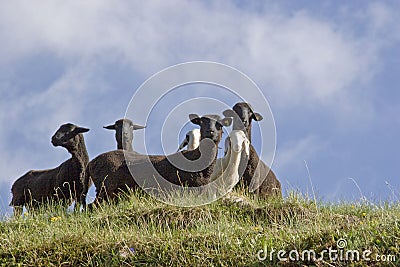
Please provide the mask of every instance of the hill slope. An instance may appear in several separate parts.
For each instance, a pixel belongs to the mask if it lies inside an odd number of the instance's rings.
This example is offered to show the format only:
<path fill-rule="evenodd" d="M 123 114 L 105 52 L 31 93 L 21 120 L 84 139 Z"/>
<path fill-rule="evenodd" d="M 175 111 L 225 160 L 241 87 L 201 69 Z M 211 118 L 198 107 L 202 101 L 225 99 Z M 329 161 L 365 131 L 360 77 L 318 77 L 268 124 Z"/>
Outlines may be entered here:
<path fill-rule="evenodd" d="M 60 207 L 52 206 L 27 214 L 20 218 L 13 218 L 0 222 L 0 266 L 9 266 L 169 266 L 340 266 L 400 266 L 400 208 L 399 204 L 376 206 L 364 203 L 323 204 L 314 202 L 297 194 L 291 194 L 283 200 L 263 201 L 244 196 L 235 191 L 232 196 L 205 206 L 190 208 L 175 207 L 160 203 L 141 193 L 137 192 L 117 205 L 105 205 L 92 212 L 70 213 Z"/>

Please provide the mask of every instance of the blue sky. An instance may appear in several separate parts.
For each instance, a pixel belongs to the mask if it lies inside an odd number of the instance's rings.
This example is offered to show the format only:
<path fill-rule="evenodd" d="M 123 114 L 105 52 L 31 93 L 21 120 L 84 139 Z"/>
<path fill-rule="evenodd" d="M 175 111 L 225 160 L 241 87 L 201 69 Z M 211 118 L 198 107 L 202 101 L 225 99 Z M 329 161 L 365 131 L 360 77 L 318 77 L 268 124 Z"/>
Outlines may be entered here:
<path fill-rule="evenodd" d="M 116 147 L 113 133 L 101 128 L 123 116 L 136 89 L 153 74 L 174 64 L 196 60 L 216 61 L 232 66 L 243 72 L 255 81 L 268 100 L 275 118 L 277 137 L 275 160 L 272 167 L 286 190 L 298 190 L 304 193 L 312 191 L 304 161 L 308 164 L 314 188 L 318 197 L 326 201 L 353 200 L 359 199 L 361 194 L 351 178 L 356 181 L 364 196 L 372 201 L 387 200 L 398 200 L 400 193 L 399 143 L 396 137 L 400 137 L 400 75 L 400 32 L 399 1 L 254 1 L 250 3 L 238 1 L 149 1 L 145 2 L 79 1 L 43 1 L 39 2 L 9 1 L 2 3 L 0 15 L 0 126 L 0 213 L 9 213 L 10 190 L 12 182 L 29 170 L 55 167 L 69 157 L 67 151 L 50 145 L 50 138 L 61 123 L 72 122 L 92 129 L 85 136 L 90 158 Z M 200 87 L 184 89 L 185 98 L 201 96 L 211 88 Z M 149 132 L 155 132 L 163 118 L 161 110 L 158 115 L 147 122 Z M 180 129 L 167 131 L 167 139 L 178 146 Z M 147 145 L 150 153 L 162 153 L 161 144 L 156 140 Z M 229 105 L 234 104 L 234 98 L 225 97 L 223 92 L 215 97 Z M 259 144 L 264 137 L 257 136 L 253 142 Z M 174 101 L 173 95 L 164 99 Z M 194 107 L 194 113 L 203 111 Z"/>

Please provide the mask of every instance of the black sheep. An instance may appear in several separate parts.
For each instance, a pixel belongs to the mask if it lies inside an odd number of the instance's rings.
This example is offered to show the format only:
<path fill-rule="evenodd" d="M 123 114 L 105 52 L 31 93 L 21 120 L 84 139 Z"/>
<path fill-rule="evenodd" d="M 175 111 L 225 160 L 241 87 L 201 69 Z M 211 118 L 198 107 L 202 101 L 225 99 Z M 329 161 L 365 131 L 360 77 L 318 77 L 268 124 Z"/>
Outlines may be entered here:
<path fill-rule="evenodd" d="M 105 126 L 102 128 L 113 130 L 115 130 L 115 137 L 117 144 L 117 150 L 110 151 L 102 154 L 90 161 L 86 169 L 82 193 L 80 197 L 84 208 L 86 205 L 86 195 L 90 185 L 90 181 L 92 180 L 96 188 L 96 198 L 100 198 L 104 191 L 102 191 L 104 181 L 106 180 L 125 179 L 123 180 L 130 179 L 124 174 L 130 174 L 127 168 L 125 172 L 121 172 L 121 168 L 126 168 L 124 152 L 128 152 L 133 155 L 140 155 L 134 151 L 132 146 L 133 138 L 133 131 L 136 130 L 145 128 L 145 126 L 134 124 L 130 119 L 118 119 L 113 125 Z"/>
<path fill-rule="evenodd" d="M 200 146 L 194 150 L 179 152 L 168 156 L 160 155 L 135 155 L 126 153 L 127 159 L 121 166 L 114 171 L 112 177 L 109 176 L 102 181 L 102 189 L 96 197 L 96 201 L 100 202 L 107 198 L 114 198 L 122 191 L 127 188 L 134 188 L 138 186 L 137 181 L 144 186 L 153 185 L 163 183 L 160 179 L 154 180 L 154 177 L 161 177 L 176 185 L 199 186 L 204 185 L 210 182 L 210 178 L 216 161 L 218 146 L 222 136 L 222 126 L 230 126 L 232 119 L 228 118 L 221 119 L 218 115 L 207 115 L 200 117 L 192 113 L 189 117 L 191 122 L 200 126 L 201 139 Z M 182 160 L 185 161 L 183 169 L 179 169 L 174 165 L 182 166 Z M 107 173 L 100 174 L 99 170 L 99 176 L 105 177 Z"/>
<path fill-rule="evenodd" d="M 133 131 L 136 130 L 145 128 L 145 126 L 138 125 L 133 123 L 131 120 L 127 119 L 119 119 L 113 124 L 108 126 L 104 126 L 103 128 L 111 130 L 115 130 L 115 136 L 117 143 L 117 149 L 122 149 L 128 151 L 133 151 L 132 143 L 133 139 Z"/>
<path fill-rule="evenodd" d="M 84 172 L 89 160 L 84 140 L 82 133 L 89 131 L 89 129 L 77 126 L 70 123 L 62 125 L 52 137 L 51 141 L 54 146 L 60 146 L 66 148 L 72 156 L 56 168 L 47 170 L 31 170 L 14 182 L 11 189 L 13 197 L 10 206 L 14 206 L 14 215 L 21 215 L 23 206 L 27 206 L 36 207 L 41 205 L 50 201 L 59 202 L 65 202 L 65 204 L 71 204 L 74 200 L 78 201 L 82 191 L 82 183 Z"/>

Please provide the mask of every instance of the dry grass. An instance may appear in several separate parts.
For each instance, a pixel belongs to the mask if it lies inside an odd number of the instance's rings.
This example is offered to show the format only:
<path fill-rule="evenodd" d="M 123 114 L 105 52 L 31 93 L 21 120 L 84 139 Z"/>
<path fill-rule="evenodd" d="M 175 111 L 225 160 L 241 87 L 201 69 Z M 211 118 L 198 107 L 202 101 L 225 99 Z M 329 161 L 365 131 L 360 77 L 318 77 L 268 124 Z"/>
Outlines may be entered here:
<path fill-rule="evenodd" d="M 258 200 L 242 194 L 242 192 L 234 192 L 232 196 L 207 205 L 193 208 L 181 208 L 159 203 L 143 193 L 136 192 L 128 198 L 120 201 L 119 205 L 107 204 L 103 205 L 92 212 L 70 213 L 57 206 L 51 206 L 30 213 L 22 218 L 11 218 L 0 223 L 0 266 L 7 266 L 187 266 L 366 266 L 400 266 L 400 206 L 396 204 L 376 206 L 364 203 L 317 204 L 309 198 L 296 194 L 291 194 L 283 200 Z M 259 250 L 313 250 L 320 252 L 325 249 L 337 249 L 336 241 L 343 237 L 347 242 L 346 249 L 371 250 L 371 259 L 378 255 L 392 255 L 396 257 L 395 262 L 359 261 L 331 261 L 327 258 L 295 261 L 279 261 L 276 255 L 271 259 L 261 261 L 256 257 Z"/>

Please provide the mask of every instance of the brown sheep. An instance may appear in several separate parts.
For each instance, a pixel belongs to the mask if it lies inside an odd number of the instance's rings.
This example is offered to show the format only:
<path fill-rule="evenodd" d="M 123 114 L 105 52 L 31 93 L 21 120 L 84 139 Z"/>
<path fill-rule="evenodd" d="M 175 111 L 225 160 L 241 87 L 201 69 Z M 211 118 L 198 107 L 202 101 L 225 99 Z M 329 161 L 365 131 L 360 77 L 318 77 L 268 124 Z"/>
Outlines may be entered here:
<path fill-rule="evenodd" d="M 143 185 L 148 182 L 154 185 L 154 177 L 162 177 L 168 181 L 176 185 L 199 186 L 204 185 L 210 182 L 210 178 L 216 161 L 218 145 L 222 136 L 222 126 L 230 126 L 232 119 L 228 118 L 221 119 L 218 115 L 207 115 L 200 117 L 192 113 L 189 117 L 191 122 L 200 126 L 201 139 L 200 146 L 194 150 L 179 152 L 168 156 L 160 155 L 152 155 L 148 156 L 144 155 L 138 156 L 130 153 L 126 153 L 127 159 L 119 168 L 115 169 L 111 178 L 109 172 L 101 174 L 101 170 L 98 170 L 99 177 L 104 177 L 108 175 L 107 179 L 102 179 L 102 189 L 96 197 L 96 201 L 100 202 L 107 198 L 114 199 L 122 191 L 127 188 L 137 188 L 137 181 Z M 184 169 L 178 169 L 171 162 L 178 163 L 185 159 L 185 164 Z M 129 170 L 133 171 L 133 177 L 132 175 Z"/>
<path fill-rule="evenodd" d="M 82 191 L 82 183 L 84 172 L 89 160 L 84 140 L 82 133 L 89 131 L 89 129 L 77 126 L 70 123 L 62 125 L 52 137 L 51 141 L 54 146 L 60 146 L 66 148 L 72 156 L 67 160 L 57 167 L 53 169 L 43 170 L 31 170 L 14 182 L 11 189 L 13 197 L 10 206 L 14 206 L 14 214 L 19 216 L 22 212 L 23 206 L 37 207 L 43 204 L 51 201 L 62 202 L 69 204 L 74 201 L 78 201 Z M 76 202 L 76 207 L 80 206 Z"/>
<path fill-rule="evenodd" d="M 107 152 L 100 155 L 91 161 L 89 163 L 86 169 L 85 176 L 83 183 L 83 188 L 80 201 L 85 208 L 86 204 L 86 197 L 90 184 L 91 179 L 96 187 L 96 199 L 103 194 L 102 190 L 102 186 L 105 179 L 115 179 L 112 177 L 121 177 L 116 179 L 128 179 L 124 176 L 124 172 L 120 173 L 120 168 L 124 166 L 126 167 L 125 161 L 124 150 L 134 155 L 141 155 L 134 151 L 132 146 L 133 138 L 133 131 L 136 130 L 145 128 L 145 126 L 134 124 L 130 119 L 118 119 L 113 125 L 105 126 L 102 128 L 113 130 L 115 130 L 115 137 L 117 144 L 117 150 Z M 129 173 L 128 169 L 125 173 Z"/>
<path fill-rule="evenodd" d="M 113 124 L 108 126 L 104 126 L 103 128 L 111 130 L 115 130 L 115 138 L 117 142 L 117 149 L 122 149 L 128 151 L 133 151 L 132 143 L 133 141 L 133 131 L 136 130 L 145 128 L 145 126 L 138 125 L 133 123 L 131 120 L 127 119 L 119 119 Z"/>

